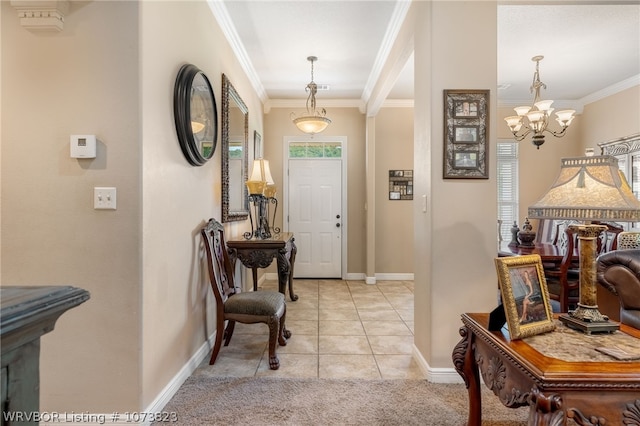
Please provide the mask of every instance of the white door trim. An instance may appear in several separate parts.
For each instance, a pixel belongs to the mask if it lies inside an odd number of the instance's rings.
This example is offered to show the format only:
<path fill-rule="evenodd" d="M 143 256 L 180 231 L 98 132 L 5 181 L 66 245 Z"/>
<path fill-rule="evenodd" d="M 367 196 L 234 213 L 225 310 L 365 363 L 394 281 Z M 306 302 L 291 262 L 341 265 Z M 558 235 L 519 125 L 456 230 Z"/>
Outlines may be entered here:
<path fill-rule="evenodd" d="M 341 166 L 343 179 L 342 180 L 341 196 L 342 208 L 342 236 L 341 259 L 341 278 L 346 280 L 347 274 L 347 258 L 348 236 L 348 226 L 347 183 L 348 179 L 347 174 L 347 166 L 348 162 L 347 153 L 347 136 L 334 136 L 303 135 L 299 136 L 283 136 L 283 175 L 283 232 L 289 232 L 289 222 L 287 216 L 289 209 L 289 195 L 288 172 L 289 151 L 288 148 L 290 142 L 341 142 L 342 148 Z"/>

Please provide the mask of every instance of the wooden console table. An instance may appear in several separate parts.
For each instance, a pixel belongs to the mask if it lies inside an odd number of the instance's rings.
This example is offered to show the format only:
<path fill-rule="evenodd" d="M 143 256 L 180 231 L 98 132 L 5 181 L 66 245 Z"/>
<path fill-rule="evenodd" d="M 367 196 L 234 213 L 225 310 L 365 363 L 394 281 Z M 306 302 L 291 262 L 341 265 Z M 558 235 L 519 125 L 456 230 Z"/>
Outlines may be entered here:
<path fill-rule="evenodd" d="M 0 329 L 1 357 L 2 411 L 22 414 L 39 412 L 39 369 L 40 337 L 53 330 L 57 319 L 66 311 L 89 299 L 89 293 L 85 290 L 67 286 L 47 286 L 43 287 L 0 287 Z M 10 423 L 3 418 L 1 424 Z M 34 421 L 27 424 L 38 424 Z"/>
<path fill-rule="evenodd" d="M 287 283 L 289 288 L 289 294 L 292 301 L 298 300 L 298 296 L 294 294 L 293 287 L 293 276 L 295 260 L 297 249 L 295 245 L 293 233 L 283 233 L 275 235 L 268 239 L 255 239 L 247 240 L 241 237 L 232 239 L 226 242 L 233 267 L 235 268 L 236 259 L 239 259 L 244 266 L 252 270 L 253 280 L 253 289 L 257 292 L 257 268 L 267 268 L 272 262 L 275 257 L 277 261 L 279 292 L 286 294 L 286 289 Z"/>
<path fill-rule="evenodd" d="M 573 424 L 584 425 L 611 425 L 638 424 L 640 405 L 640 360 L 628 361 L 619 361 L 595 351 L 593 337 L 567 328 L 521 340 L 510 340 L 507 331 L 491 331 L 487 329 L 489 314 L 462 314 L 461 340 L 455 347 L 452 357 L 456 369 L 465 381 L 470 403 L 468 425 L 481 426 L 481 397 L 479 371 L 487 385 L 505 406 L 512 408 L 530 405 L 529 425 L 565 425 L 570 418 Z M 605 338 L 624 341 L 640 347 L 640 330 L 622 325 L 620 330 Z M 584 339 L 584 344 L 573 347 L 556 357 L 541 353 L 556 343 L 561 347 L 563 341 L 578 341 Z M 536 338 L 545 339 L 545 345 L 533 347 Z M 593 356 L 593 360 L 578 360 L 581 356 L 588 357 Z"/>

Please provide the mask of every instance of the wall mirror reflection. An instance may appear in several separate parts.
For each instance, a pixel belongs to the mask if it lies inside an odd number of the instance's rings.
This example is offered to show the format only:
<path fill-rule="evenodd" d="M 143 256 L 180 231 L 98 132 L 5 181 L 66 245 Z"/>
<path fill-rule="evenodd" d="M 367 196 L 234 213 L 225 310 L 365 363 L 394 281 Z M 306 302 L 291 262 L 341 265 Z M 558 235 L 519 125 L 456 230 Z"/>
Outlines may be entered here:
<path fill-rule="evenodd" d="M 248 192 L 245 184 L 248 174 L 248 109 L 225 74 L 223 74 L 222 79 L 222 222 L 246 220 L 249 212 Z"/>

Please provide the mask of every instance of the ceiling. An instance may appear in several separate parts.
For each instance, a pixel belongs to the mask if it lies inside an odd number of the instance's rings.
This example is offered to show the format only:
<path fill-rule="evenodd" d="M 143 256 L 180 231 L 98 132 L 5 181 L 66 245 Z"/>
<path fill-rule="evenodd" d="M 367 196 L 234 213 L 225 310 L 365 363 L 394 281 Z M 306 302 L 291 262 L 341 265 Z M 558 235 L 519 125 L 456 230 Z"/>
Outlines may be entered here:
<path fill-rule="evenodd" d="M 319 86 L 327 85 L 329 90 L 318 90 L 318 105 L 324 100 L 352 100 L 366 103 L 410 4 L 407 0 L 342 0 L 334 1 L 210 0 L 210 5 L 253 84 L 263 101 L 306 99 L 305 85 L 311 80 L 311 64 L 306 58 L 311 55 L 319 57 L 314 64 L 314 80 Z M 531 102 L 532 96 L 529 91 L 536 64 L 530 60 L 534 55 L 545 55 L 540 65 L 540 79 L 548 86 L 542 97 L 568 102 L 574 101 L 584 104 L 640 83 L 640 1 L 600 2 L 608 4 L 567 4 L 516 5 L 512 3 L 498 6 L 498 102 L 506 106 Z M 413 56 L 410 57 L 386 99 L 413 99 Z"/>

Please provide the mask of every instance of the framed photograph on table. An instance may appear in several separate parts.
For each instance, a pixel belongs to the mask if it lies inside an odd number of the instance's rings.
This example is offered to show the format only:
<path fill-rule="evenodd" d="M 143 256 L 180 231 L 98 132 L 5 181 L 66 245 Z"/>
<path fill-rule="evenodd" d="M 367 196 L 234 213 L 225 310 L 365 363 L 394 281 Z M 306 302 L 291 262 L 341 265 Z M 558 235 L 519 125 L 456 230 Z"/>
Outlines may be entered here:
<path fill-rule="evenodd" d="M 443 179 L 488 179 L 488 150 L 489 90 L 444 90 L 444 156 Z"/>
<path fill-rule="evenodd" d="M 549 295 L 541 259 L 538 254 L 496 258 L 495 260 L 500 290 L 508 328 L 511 339 L 518 339 L 555 330 L 555 325 Z"/>

